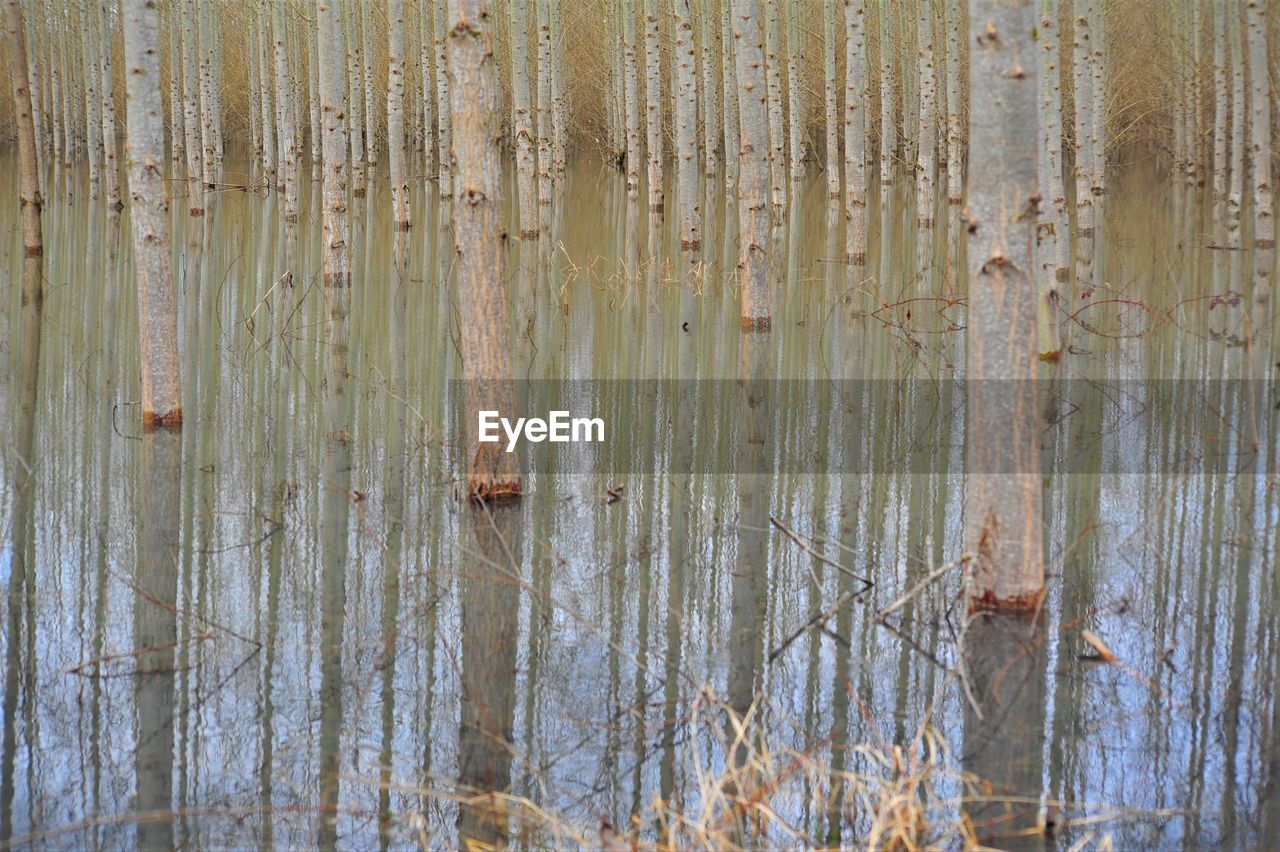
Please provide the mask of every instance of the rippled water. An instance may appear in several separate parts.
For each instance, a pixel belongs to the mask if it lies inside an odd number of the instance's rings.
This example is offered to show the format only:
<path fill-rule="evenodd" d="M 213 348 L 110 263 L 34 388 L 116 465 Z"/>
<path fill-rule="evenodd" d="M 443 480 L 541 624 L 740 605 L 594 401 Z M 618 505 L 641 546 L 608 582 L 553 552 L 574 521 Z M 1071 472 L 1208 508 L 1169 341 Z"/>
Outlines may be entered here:
<path fill-rule="evenodd" d="M 186 421 L 181 434 L 139 434 L 136 320 L 127 226 L 87 199 L 82 175 L 49 174 L 42 347 L 30 484 L 22 490 L 20 245 L 13 193 L 0 205 L 5 429 L 3 472 L 4 689 L 0 832 L 7 840 L 69 847 L 453 844 L 462 837 L 521 845 L 698 836 L 676 813 L 716 840 L 743 836 L 723 796 L 750 783 L 735 768 L 768 766 L 769 843 L 854 843 L 876 827 L 895 784 L 926 810 L 938 843 L 957 845 L 962 812 L 993 842 L 1018 819 L 1050 825 L 1029 843 L 1259 847 L 1280 832 L 1280 643 L 1269 350 L 1258 344 L 1252 253 L 1215 250 L 1212 211 L 1170 194 L 1166 179 L 1139 165 L 1124 170 L 1105 199 L 1106 232 L 1075 259 L 1068 356 L 1044 370 L 1048 595 L 1038 622 L 1013 642 L 997 621 L 967 624 L 961 590 L 963 417 L 964 284 L 948 227 L 918 233 L 907 187 L 874 204 L 867 268 L 842 263 L 843 219 L 817 176 L 803 187 L 773 239 L 777 305 L 770 334 L 742 335 L 734 280 L 736 200 L 709 189 L 704 251 L 680 255 L 673 225 L 628 204 L 620 176 L 584 162 L 571 170 L 547 235 L 510 248 L 511 341 L 522 394 L 564 393 L 609 422 L 610 442 L 530 458 L 524 499 L 488 512 L 457 500 L 461 396 L 448 203 L 419 187 L 411 233 L 392 232 L 385 180 L 354 205 L 355 280 L 348 299 L 320 282 L 318 196 L 304 197 L 301 223 L 286 226 L 271 195 L 226 188 L 201 220 L 173 215 Z M 965 687 L 997 695 L 997 711 L 980 714 Z M 761 406 L 743 406 L 742 388 L 761 387 Z M 13 160 L 2 159 L 0 185 L 13 186 Z"/>

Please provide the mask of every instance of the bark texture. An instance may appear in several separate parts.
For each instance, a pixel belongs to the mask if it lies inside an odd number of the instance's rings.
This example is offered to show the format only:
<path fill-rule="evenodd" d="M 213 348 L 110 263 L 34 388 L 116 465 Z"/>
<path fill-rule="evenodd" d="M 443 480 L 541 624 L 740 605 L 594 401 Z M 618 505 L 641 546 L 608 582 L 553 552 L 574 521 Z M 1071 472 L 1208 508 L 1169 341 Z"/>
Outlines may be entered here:
<path fill-rule="evenodd" d="M 1001 0 L 974 0 L 970 8 L 971 78 L 970 90 L 969 299 L 966 338 L 969 377 L 965 549 L 973 555 L 971 605 L 976 608 L 1034 608 L 1040 604 L 1044 585 L 1038 407 L 1036 402 L 1035 293 L 1032 271 L 1035 222 L 1037 214 L 1037 54 L 1033 36 L 1037 13 L 1033 3 L 1010 4 Z"/>
<path fill-rule="evenodd" d="M 127 0 L 123 6 L 127 94 L 127 155 L 138 310 L 139 345 L 141 358 L 142 416 L 144 427 L 178 426 L 182 423 L 177 335 L 176 293 L 171 269 L 168 212 L 168 188 L 160 166 L 164 161 L 164 126 L 162 110 L 158 11 L 152 0 Z"/>
<path fill-rule="evenodd" d="M 763 31 L 760 0 L 732 0 L 732 35 L 736 67 L 740 137 L 739 164 L 739 268 L 742 296 L 742 323 L 745 330 L 767 329 L 771 323 L 772 297 L 769 279 L 768 235 L 768 184 L 769 178 L 767 85 L 765 76 Z"/>

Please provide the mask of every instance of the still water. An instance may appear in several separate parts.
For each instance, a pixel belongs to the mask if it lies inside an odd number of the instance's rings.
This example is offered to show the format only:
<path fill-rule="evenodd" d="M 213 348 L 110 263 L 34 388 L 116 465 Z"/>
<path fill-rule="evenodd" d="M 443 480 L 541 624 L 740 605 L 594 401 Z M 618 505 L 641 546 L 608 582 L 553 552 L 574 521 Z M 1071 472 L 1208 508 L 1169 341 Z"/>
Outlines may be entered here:
<path fill-rule="evenodd" d="M 529 461 L 523 500 L 487 511 L 460 501 L 459 326 L 448 203 L 419 185 L 409 234 L 392 232 L 385 179 L 354 205 L 352 291 L 326 294 L 319 272 L 318 193 L 304 194 L 301 222 L 283 223 L 273 194 L 233 186 L 216 192 L 203 219 L 174 204 L 173 255 L 178 280 L 185 425 L 180 434 L 139 434 L 136 326 L 128 224 L 89 200 L 83 174 L 49 173 L 41 358 L 23 361 L 17 200 L 6 192 L 0 215 L 4 437 L 0 577 L 5 586 L 0 840 L 47 847 L 445 846 L 463 842 L 600 846 L 617 841 L 772 845 L 890 843 L 898 831 L 940 846 L 960 846 L 968 832 L 1003 846 L 1259 847 L 1280 837 L 1280 643 L 1269 350 L 1259 345 L 1250 253 L 1215 250 L 1213 211 L 1170 192 L 1167 179 L 1141 164 L 1117 174 L 1099 239 L 1078 245 L 1069 300 L 1069 354 L 1044 371 L 1048 597 L 1031 628 L 967 619 L 962 593 L 963 413 L 950 397 L 964 368 L 964 278 L 955 227 L 919 231 L 906 182 L 873 203 L 867 267 L 843 264 L 844 212 L 828 207 L 820 175 L 801 186 L 771 245 L 777 305 L 769 334 L 742 334 L 735 283 L 736 199 L 707 189 L 704 250 L 680 254 L 674 225 L 630 204 L 620 176 L 584 162 L 570 171 L 543 238 L 511 242 L 511 345 L 522 395 L 573 386 L 575 404 L 607 419 L 613 443 Z M 23 416 L 35 416 L 30 465 L 15 448 Z M 35 412 L 18 405 L 22 384 L 39 378 Z M 2 159 L 0 185 L 13 186 L 14 161 Z"/>

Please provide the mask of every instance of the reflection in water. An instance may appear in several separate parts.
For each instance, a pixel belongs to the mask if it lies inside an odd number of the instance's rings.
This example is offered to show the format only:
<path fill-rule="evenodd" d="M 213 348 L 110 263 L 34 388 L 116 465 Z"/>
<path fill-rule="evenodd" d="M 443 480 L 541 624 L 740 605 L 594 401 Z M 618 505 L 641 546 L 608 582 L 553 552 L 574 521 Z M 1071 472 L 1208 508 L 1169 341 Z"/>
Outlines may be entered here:
<path fill-rule="evenodd" d="M 795 186 L 785 226 L 770 233 L 776 301 L 771 333 L 741 334 L 735 199 L 708 181 L 702 254 L 679 253 L 677 228 L 629 202 L 620 176 L 584 162 L 571 168 L 545 234 L 510 247 L 513 359 L 522 378 L 693 379 L 646 393 L 631 411 L 595 386 L 555 401 L 605 417 L 626 456 L 580 446 L 531 472 L 522 505 L 487 519 L 454 498 L 459 325 L 448 210 L 431 186 L 414 191 L 415 229 L 398 237 L 389 226 L 387 180 L 372 180 L 367 205 L 353 206 L 352 261 L 364 286 L 325 290 L 315 192 L 301 192 L 299 223 L 285 224 L 273 196 L 212 192 L 207 217 L 174 213 L 187 425 L 173 453 L 177 485 L 150 486 L 160 456 L 122 425 L 136 392 L 136 313 L 120 219 L 81 201 L 81 174 L 50 172 L 42 350 L 31 360 L 16 293 L 4 318 L 7 368 L 0 399 L 12 415 L 3 454 L 4 728 L 0 744 L 0 825 L 18 844 L 89 848 L 159 845 L 259 847 L 455 845 L 461 832 L 527 846 L 599 836 L 602 822 L 628 840 L 690 842 L 697 825 L 765 845 L 861 843 L 885 810 L 872 791 L 899 755 L 930 813 L 997 836 L 1042 817 L 1063 849 L 1093 833 L 1120 846 L 1261 847 L 1280 821 L 1280 705 L 1270 688 L 1280 670 L 1274 427 L 1268 378 L 1247 390 L 1206 380 L 1255 375 L 1268 326 L 1250 298 L 1262 253 L 1213 251 L 1212 208 L 1192 194 L 1174 214 L 1161 176 L 1138 167 L 1120 171 L 1093 243 L 1077 240 L 1064 359 L 1044 389 L 1063 428 L 1046 437 L 1045 527 L 1050 580 L 1031 657 L 973 623 L 962 649 L 1007 665 L 983 668 L 961 651 L 962 428 L 965 309 L 960 216 L 925 241 L 904 180 L 885 196 L 871 185 L 866 265 L 848 264 L 845 207 L 830 207 L 821 175 Z M 137 594 L 150 511 L 177 525 L 176 569 L 176 619 Z M 1021 790 L 1027 805 L 960 799 L 980 792 L 929 761 L 989 773 L 990 791 Z M 171 668 L 143 674 L 134 629 L 166 632 Z M 988 739 L 1043 763 L 1042 777 L 1013 777 L 981 747 Z M 734 461 L 833 472 L 724 475 Z M 979 720 L 956 675 L 965 670 L 976 701 L 1007 702 Z M 759 809 L 724 808 L 732 786 L 758 795 Z M 23 258 L 3 242 L 0 265 L 14 282 Z M 1120 663 L 1102 662 L 1083 629 L 1104 641 Z M 16 205 L 0 207 L 0 231 L 12 233 Z M 1212 474 L 1196 473 L 1214 447 L 1224 455 Z M 941 757 L 916 744 L 938 737 L 951 745 Z M 1133 460 L 1158 474 L 1110 473 Z M 1174 392 L 1150 393 L 1148 376 L 1165 378 Z M 1037 704 L 1018 682 L 1040 685 Z M 153 807 L 177 814 L 143 821 Z"/>

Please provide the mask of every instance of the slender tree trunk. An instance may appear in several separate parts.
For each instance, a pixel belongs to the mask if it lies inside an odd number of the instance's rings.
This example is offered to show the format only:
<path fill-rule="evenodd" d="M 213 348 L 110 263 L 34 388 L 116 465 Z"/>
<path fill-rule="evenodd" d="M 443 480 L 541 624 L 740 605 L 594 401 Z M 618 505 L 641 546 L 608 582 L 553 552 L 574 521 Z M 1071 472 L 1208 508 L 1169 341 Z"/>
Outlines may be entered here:
<path fill-rule="evenodd" d="M 1090 78 L 1089 71 L 1091 46 L 1089 28 L 1091 13 L 1087 7 L 1093 0 L 1073 0 L 1073 92 L 1074 114 L 1074 170 L 1077 235 L 1090 238 L 1094 231 L 1094 209 L 1091 192 L 1091 177 L 1092 153 L 1089 146 L 1092 125 L 1090 117 L 1092 100 L 1089 86 Z"/>
<path fill-rule="evenodd" d="M 717 61 L 715 53 L 714 42 L 719 29 L 718 18 L 714 12 L 713 0 L 698 0 L 698 24 L 700 40 L 701 76 L 702 89 L 701 102 L 703 109 L 703 131 L 704 171 L 707 176 L 713 176 L 718 172 L 720 139 L 722 134 L 719 89 L 716 73 Z"/>
<path fill-rule="evenodd" d="M 1251 101 L 1252 105 L 1251 134 L 1251 160 L 1253 172 L 1253 187 L 1256 249 L 1271 250 L 1275 244 L 1271 180 L 1272 166 L 1271 94 L 1266 7 L 1266 0 L 1247 0 L 1248 49 L 1251 74 Z"/>
<path fill-rule="evenodd" d="M 168 210 L 168 190 L 161 166 L 165 161 L 160 67 L 159 12 L 152 0 L 126 0 L 123 5 L 127 94 L 128 160 L 135 273 L 137 282 L 139 346 L 141 355 L 142 417 L 144 427 L 180 426 L 182 421 L 178 354 L 176 296 L 171 267 Z"/>
<path fill-rule="evenodd" d="M 283 218 L 288 224 L 298 220 L 298 199 L 294 112 L 286 37 L 285 0 L 270 0 L 271 8 L 275 74 L 275 89 L 278 118 L 277 122 L 280 177 L 284 199 Z"/>
<path fill-rule="evenodd" d="M 349 160 L 351 172 L 352 194 L 355 198 L 365 197 L 367 190 L 367 178 L 365 168 L 365 134 L 369 131 L 364 110 L 364 89 L 357 18 L 358 14 L 354 7 L 356 0 L 351 0 L 347 4 L 344 20 L 344 33 L 346 44 L 346 66 L 348 86 L 347 98 L 350 120 L 348 124 Z"/>
<path fill-rule="evenodd" d="M 1035 7 L 1030 3 L 1010 4 L 1001 0 L 971 0 L 970 30 L 971 62 L 969 297 L 966 343 L 969 374 L 965 549 L 973 555 L 970 604 L 974 608 L 1036 609 L 1043 595 L 1042 496 L 1039 461 L 1039 408 L 1036 401 L 1035 288 L 1031 272 L 1035 221 L 1023 211 L 1035 210 L 1037 136 L 1026 129 L 1036 127 L 1037 64 L 1033 35 L 1036 23 Z M 1016 66 L 1024 73 L 1008 73 Z"/>
<path fill-rule="evenodd" d="M 1091 87 L 1090 92 L 1092 100 L 1090 115 L 1091 122 L 1090 149 L 1092 159 L 1090 171 L 1090 190 L 1093 197 L 1101 196 L 1105 189 L 1106 107 L 1106 60 L 1105 47 L 1107 34 L 1104 13 L 1106 0 L 1091 0 L 1090 11 L 1092 15 L 1091 28 Z M 1100 206 L 1100 202 L 1095 202 L 1095 207 Z"/>
<path fill-rule="evenodd" d="M 639 79 L 635 26 L 635 11 L 626 0 L 618 0 L 617 9 L 622 21 L 622 30 L 625 72 L 625 101 L 627 144 L 627 176 L 628 196 L 633 200 L 638 198 L 640 180 L 639 163 L 641 149 L 640 132 Z M 540 111 L 539 118 L 539 159 L 544 156 L 541 142 L 544 137 Z M 539 74 L 539 98 L 541 111 L 542 90 L 540 69 Z M 539 175 L 544 170 L 539 162 Z M 539 66 L 541 67 L 541 49 Z"/>
<path fill-rule="evenodd" d="M 1213 140 L 1213 192 L 1215 204 L 1225 201 L 1227 193 L 1227 151 L 1229 103 L 1229 95 L 1226 65 L 1227 55 L 1227 44 L 1226 11 L 1223 3 L 1211 4 L 1214 39 L 1214 117 Z"/>
<path fill-rule="evenodd" d="M 389 37 L 388 42 L 388 82 L 387 105 L 388 147 L 394 226 L 397 230 L 408 230 L 411 222 L 408 192 L 408 179 L 405 156 L 404 109 L 404 75 L 405 41 L 404 0 L 388 0 Z"/>
<path fill-rule="evenodd" d="M 216 182 L 216 168 L 219 158 L 216 141 L 214 91 L 212 76 L 213 34 L 209 19 L 212 13 L 210 3 L 197 3 L 197 24 L 200 40 L 199 76 L 202 157 L 203 173 L 202 178 L 206 188 L 213 188 Z"/>
<path fill-rule="evenodd" d="M 265 7 L 260 9 L 255 18 L 252 34 L 256 40 L 255 49 L 260 70 L 259 79 L 260 90 L 259 99 L 263 137 L 263 172 L 269 182 L 274 182 L 278 175 L 278 156 L 281 149 L 277 138 L 279 110 L 273 93 L 276 89 L 272 52 L 270 48 L 270 11 Z"/>
<path fill-rule="evenodd" d="M 659 210 L 663 209 L 663 122 L 661 57 L 658 0 L 643 0 L 644 28 L 646 148 L 648 168 L 648 197 L 650 210 Z"/>
<path fill-rule="evenodd" d="M 438 185 L 441 198 L 451 198 L 453 194 L 453 176 L 454 162 L 450 89 L 450 80 L 448 72 L 446 3 L 439 0 L 434 0 L 434 33 L 436 52 L 436 87 L 438 158 Z"/>
<path fill-rule="evenodd" d="M 1245 91 L 1238 0 L 1226 0 L 1224 11 L 1226 18 L 1231 66 L 1231 112 L 1230 167 L 1226 210 L 1227 246 L 1237 250 L 1241 245 L 1241 214 L 1243 199 L 1243 165 L 1245 126 L 1244 118 L 1245 106 Z"/>
<path fill-rule="evenodd" d="M 102 178 L 103 142 L 101 135 L 101 97 L 99 87 L 99 73 L 100 63 L 96 55 L 99 42 L 96 33 L 90 25 L 92 18 L 80 28 L 80 39 L 81 73 L 84 83 L 84 108 L 90 185 L 90 199 L 100 199 Z"/>
<path fill-rule="evenodd" d="M 537 0 L 538 61 L 537 66 L 537 151 L 538 197 L 542 228 L 549 227 L 553 174 L 553 116 L 554 108 L 552 96 L 552 44 L 550 0 Z"/>
<path fill-rule="evenodd" d="M 739 270 L 741 281 L 743 330 L 750 331 L 767 329 L 771 326 L 772 298 L 769 277 L 768 236 L 769 222 L 768 191 L 768 96 L 765 66 L 763 27 L 760 0 L 732 0 L 732 18 L 740 126 L 739 177 Z"/>
<path fill-rule="evenodd" d="M 184 12 L 181 16 L 182 22 L 184 130 L 189 193 L 189 212 L 191 216 L 203 216 L 205 212 L 204 193 L 201 184 L 203 177 L 203 162 L 202 123 L 199 109 L 198 56 L 197 32 L 198 8 L 195 0 L 184 0 Z"/>
<path fill-rule="evenodd" d="M 1059 17 L 1057 0 L 1041 0 L 1040 33 L 1041 58 L 1040 89 L 1043 156 L 1039 162 L 1042 199 L 1037 226 L 1037 253 L 1039 264 L 1037 315 L 1041 359 L 1057 361 L 1062 349 L 1059 317 L 1062 305 L 1060 287 L 1068 275 L 1067 230 L 1068 216 L 1062 165 L 1060 50 L 1057 34 Z"/>
<path fill-rule="evenodd" d="M 249 36 L 250 44 L 249 57 L 249 105 L 251 133 L 255 155 L 261 158 L 265 150 L 262 119 L 263 101 L 262 103 L 263 75 L 265 71 L 262 65 L 262 57 L 259 48 L 259 32 L 262 13 L 258 12 L 253 15 Z"/>
<path fill-rule="evenodd" d="M 610 161 L 621 170 L 625 171 L 624 159 L 626 155 L 625 83 L 624 47 L 622 38 L 621 27 L 616 0 L 611 0 L 609 7 L 609 13 L 607 20 L 611 50 L 611 72 L 608 103 L 610 108 L 609 117 L 609 131 Z"/>
<path fill-rule="evenodd" d="M 326 287 L 345 289 L 349 286 L 349 253 L 350 231 L 347 202 L 348 160 L 350 150 L 346 124 L 348 113 L 346 55 L 342 0 L 318 0 L 316 8 L 318 53 L 317 78 L 323 126 L 323 223 L 324 279 Z"/>
<path fill-rule="evenodd" d="M 521 487 L 516 454 L 505 452 L 499 444 L 479 442 L 478 421 L 480 410 L 513 411 L 513 369 L 505 305 L 505 251 L 501 207 L 501 163 L 497 130 L 499 113 L 497 78 L 492 49 L 488 0 L 452 0 L 450 14 L 448 59 L 452 86 L 451 114 L 454 122 L 459 199 L 454 206 L 454 232 L 457 255 L 457 277 L 463 326 L 462 357 L 467 399 L 467 491 L 473 499 L 494 500 L 520 495 Z"/>
<path fill-rule="evenodd" d="M 919 226 L 926 228 L 933 227 L 933 190 L 936 161 L 937 140 L 936 135 L 936 86 L 933 32 L 933 13 L 929 0 L 923 0 L 920 18 L 918 65 L 920 99 L 919 110 L 919 132 L 916 163 L 916 196 L 917 218 Z"/>
<path fill-rule="evenodd" d="M 946 123 L 947 145 L 947 186 L 948 204 L 957 211 L 963 200 L 963 157 L 961 123 L 961 34 L 960 5 L 959 0 L 946 0 L 948 12 L 947 17 Z"/>
<path fill-rule="evenodd" d="M 99 57 L 101 64 L 101 107 L 102 137 L 104 149 L 104 168 L 107 184 L 106 197 L 109 209 L 118 210 L 122 207 L 121 196 L 120 170 L 117 155 L 116 138 L 117 134 L 112 53 L 111 21 L 110 8 L 104 0 L 97 0 L 96 4 L 100 44 Z M 181 104 L 176 84 L 177 77 L 175 71 L 171 76 L 171 114 L 179 118 L 179 122 L 171 130 L 171 148 L 175 151 L 181 150 Z M 177 61 L 177 51 L 171 48 L 177 44 L 176 38 L 171 41 L 170 61 Z"/>
<path fill-rule="evenodd" d="M 806 113 L 800 84 L 801 80 L 800 61 L 806 49 L 804 28 L 800 18 L 804 11 L 800 3 L 792 2 L 787 4 L 787 66 L 789 141 L 790 149 L 790 176 L 793 184 L 798 184 L 803 178 L 805 167 L 805 135 Z"/>
<path fill-rule="evenodd" d="M 783 108 L 783 64 L 781 56 L 781 31 L 778 8 L 778 0 L 764 0 L 765 50 L 765 69 L 768 100 L 768 132 L 771 187 L 770 194 L 775 215 L 780 215 L 786 206 L 786 174 L 787 168 L 786 133 Z"/>
<path fill-rule="evenodd" d="M 726 168 L 726 182 L 737 183 L 740 177 L 740 152 L 741 142 L 736 63 L 732 0 L 721 0 L 721 22 L 722 30 L 721 47 L 722 88 L 724 109 L 723 127 Z"/>
<path fill-rule="evenodd" d="M 880 92 L 881 108 L 880 131 L 880 179 L 882 188 L 892 185 L 894 177 L 894 165 L 893 160 L 896 147 L 896 129 L 894 123 L 894 101 L 893 84 L 895 47 L 892 41 L 890 4 L 881 2 L 879 18 L 880 60 Z"/>
<path fill-rule="evenodd" d="M 532 124 L 528 53 L 528 0 L 511 0 L 512 83 L 515 143 L 521 230 L 521 237 L 536 237 L 538 233 L 538 200 L 535 179 L 536 168 Z"/>
<path fill-rule="evenodd" d="M 824 48 L 824 102 L 826 154 L 825 158 L 828 198 L 839 199 L 841 190 L 839 123 L 840 107 L 837 74 L 837 43 L 836 0 L 823 0 Z"/>
<path fill-rule="evenodd" d="M 866 211 L 866 139 L 868 122 L 867 101 L 866 0 L 845 0 L 846 54 L 846 70 L 844 112 L 845 134 L 845 208 L 847 224 L 846 258 L 855 265 L 865 265 L 867 240 Z"/>
<path fill-rule="evenodd" d="M 434 143 L 436 128 L 435 94 L 436 90 L 433 72 L 433 48 L 432 28 L 434 16 L 432 10 L 431 0 L 420 0 L 420 20 L 419 65 L 421 77 L 422 112 L 422 134 L 420 138 L 422 144 L 424 157 L 424 174 L 431 175 L 435 173 L 436 163 Z"/>
<path fill-rule="evenodd" d="M 1189 145 L 1190 159 L 1187 170 L 1187 184 L 1197 186 L 1203 185 L 1203 164 L 1201 160 L 1202 138 L 1201 112 L 1203 96 L 1201 75 L 1203 30 L 1202 21 L 1202 4 L 1194 1 L 1191 5 L 1191 42 L 1192 46 L 1189 89 L 1191 94 L 1189 122 Z"/>
<path fill-rule="evenodd" d="M 359 4 L 360 39 L 361 78 L 363 84 L 365 128 L 364 136 L 367 173 L 371 178 L 377 164 L 377 107 L 374 90 L 373 39 L 369 14 L 369 7 L 374 0 L 362 0 Z"/>
<path fill-rule="evenodd" d="M 323 166 L 324 157 L 323 152 L 324 126 L 319 87 L 319 73 L 320 61 L 318 37 L 318 23 L 316 15 L 309 15 L 305 24 L 307 33 L 308 53 L 308 70 L 307 79 L 311 132 L 311 177 L 313 182 L 320 182 L 324 179 Z"/>
<path fill-rule="evenodd" d="M 698 181 L 697 120 L 697 72 L 690 0 L 672 0 L 676 27 L 676 46 L 675 69 L 678 110 L 676 116 L 677 129 L 678 183 L 681 248 L 697 249 L 701 242 L 701 193 Z"/>
<path fill-rule="evenodd" d="M 563 176 L 566 166 L 568 107 L 566 86 L 564 75 L 564 57 L 565 35 L 562 28 L 560 0 L 549 0 L 551 19 L 551 65 L 552 141 L 553 161 L 556 177 Z"/>
<path fill-rule="evenodd" d="M 6 36 L 5 47 L 11 63 L 10 79 L 12 103 L 16 124 L 18 149 L 19 193 L 24 263 L 22 300 L 24 305 L 43 302 L 42 273 L 43 243 L 41 213 L 43 202 L 39 181 L 39 156 L 36 138 L 32 97 L 27 73 L 28 69 L 26 31 L 21 0 L 4 0 Z"/>

